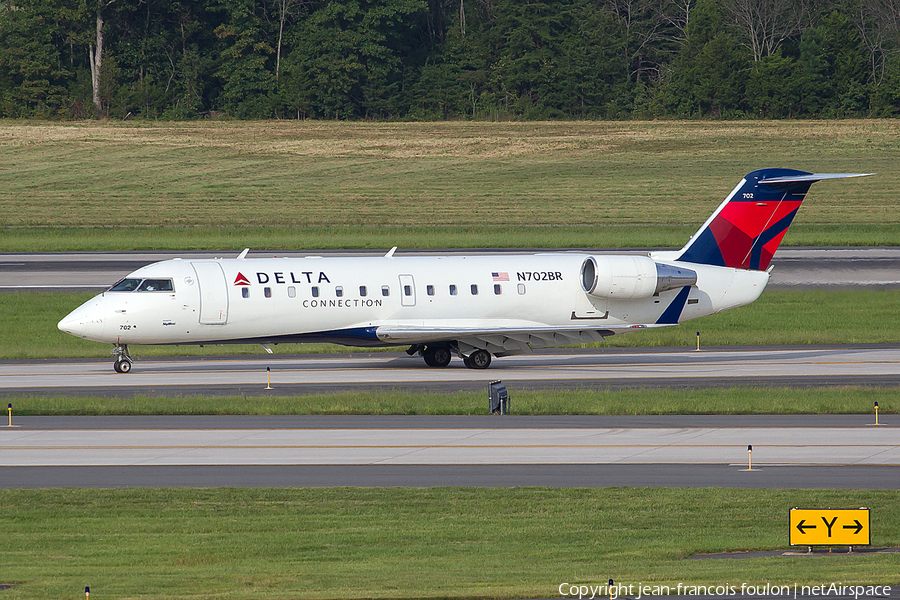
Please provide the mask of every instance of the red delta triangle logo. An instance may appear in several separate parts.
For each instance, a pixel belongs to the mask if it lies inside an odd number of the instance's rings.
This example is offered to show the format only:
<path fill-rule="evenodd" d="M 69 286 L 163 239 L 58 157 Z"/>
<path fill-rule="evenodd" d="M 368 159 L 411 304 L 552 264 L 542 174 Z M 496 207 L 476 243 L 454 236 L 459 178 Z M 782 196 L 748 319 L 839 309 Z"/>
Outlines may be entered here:
<path fill-rule="evenodd" d="M 249 281 L 243 274 L 239 272 L 236 277 L 233 285 L 239 286 L 244 285 L 242 286 L 247 286 L 251 285 Z"/>

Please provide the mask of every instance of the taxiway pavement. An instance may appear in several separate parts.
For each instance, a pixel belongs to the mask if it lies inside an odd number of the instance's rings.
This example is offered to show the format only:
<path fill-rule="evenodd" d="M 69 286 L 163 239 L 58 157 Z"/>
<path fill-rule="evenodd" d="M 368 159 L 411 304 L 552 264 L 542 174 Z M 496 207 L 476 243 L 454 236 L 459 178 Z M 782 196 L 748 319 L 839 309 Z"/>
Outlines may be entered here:
<path fill-rule="evenodd" d="M 130 374 L 115 374 L 111 361 L 85 360 L 0 361 L 0 397 L 47 394 L 116 396 L 208 394 L 215 395 L 294 395 L 327 391 L 373 389 L 409 389 L 427 391 L 449 391 L 483 389 L 489 381 L 500 380 L 514 390 L 576 388 L 753 386 L 890 385 L 900 384 L 900 347 L 886 346 L 778 347 L 710 349 L 698 351 L 687 349 L 613 351 L 604 348 L 575 351 L 546 351 L 498 359 L 486 370 L 466 369 L 458 359 L 445 368 L 430 368 L 418 357 L 395 352 L 366 355 L 307 355 L 157 359 L 138 359 Z"/>
<path fill-rule="evenodd" d="M 18 427 L 0 430 L 4 466 L 0 468 L 0 487 L 231 486 L 507 486 L 540 485 L 568 487 L 629 486 L 900 489 L 900 435 L 892 417 L 877 427 L 868 415 L 840 415 L 801 422 L 802 416 L 702 417 L 692 426 L 689 417 L 351 417 L 280 417 L 279 427 L 273 427 L 273 417 L 84 417 L 72 418 L 38 417 L 17 420 Z"/>

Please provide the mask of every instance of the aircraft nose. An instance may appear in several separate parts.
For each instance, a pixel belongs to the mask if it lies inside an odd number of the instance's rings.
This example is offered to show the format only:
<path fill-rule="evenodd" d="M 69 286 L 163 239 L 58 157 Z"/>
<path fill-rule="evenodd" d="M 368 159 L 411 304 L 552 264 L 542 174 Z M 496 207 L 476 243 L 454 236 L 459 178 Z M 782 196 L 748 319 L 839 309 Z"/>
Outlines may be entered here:
<path fill-rule="evenodd" d="M 66 333 L 79 337 L 96 341 L 104 341 L 102 338 L 105 326 L 105 320 L 102 311 L 97 300 L 92 300 L 76 308 L 58 323 L 58 329 Z"/>

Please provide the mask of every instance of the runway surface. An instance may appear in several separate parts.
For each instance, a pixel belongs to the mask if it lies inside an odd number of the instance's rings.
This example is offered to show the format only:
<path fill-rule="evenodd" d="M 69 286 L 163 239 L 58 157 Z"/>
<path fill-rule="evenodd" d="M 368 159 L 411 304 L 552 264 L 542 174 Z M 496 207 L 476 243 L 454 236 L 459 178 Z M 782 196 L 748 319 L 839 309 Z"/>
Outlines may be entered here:
<path fill-rule="evenodd" d="M 0 291 L 101 291 L 133 271 L 147 264 L 176 257 L 193 258 L 235 257 L 241 249 L 217 252 L 81 252 L 57 253 L 0 253 Z M 768 289 L 791 289 L 822 288 L 845 289 L 900 288 L 900 248 L 885 247 L 837 248 L 798 248 L 786 247 L 778 250 L 772 262 L 774 267 Z M 427 251 L 417 250 L 398 250 L 398 255 L 428 255 L 504 253 L 528 254 L 561 251 L 604 253 L 645 253 L 652 249 L 587 249 L 549 249 L 451 249 Z M 250 251 L 249 257 L 290 256 L 373 256 L 383 255 L 385 251 L 344 251 L 305 250 L 285 252 Z"/>
<path fill-rule="evenodd" d="M 691 426 L 691 417 L 456 417 L 278 417 L 280 427 L 273 427 L 273 417 L 198 417 L 181 419 L 177 429 L 173 417 L 74 417 L 68 429 L 63 417 L 34 417 L 16 421 L 18 427 L 0 429 L 4 468 L 0 468 L 2 487 L 233 486 L 507 486 L 540 485 L 569 487 L 636 486 L 839 488 L 900 489 L 900 437 L 893 417 L 877 427 L 867 415 L 845 415 L 801 421 L 802 417 L 701 417 Z"/>
<path fill-rule="evenodd" d="M 111 396 L 208 394 L 215 395 L 293 395 L 328 391 L 374 389 L 407 389 L 427 391 L 485 390 L 489 381 L 501 380 L 511 389 L 583 389 L 637 387 L 694 387 L 753 385 L 817 386 L 826 385 L 895 385 L 900 383 L 900 348 L 893 346 L 837 346 L 833 347 L 789 347 L 733 348 L 697 351 L 688 349 L 612 351 L 604 348 L 575 351 L 547 351 L 498 359 L 486 370 L 466 369 L 458 359 L 445 368 L 430 368 L 419 358 L 400 353 L 377 353 L 369 355 L 317 355 L 156 359 L 138 359 L 131 374 L 115 374 L 110 360 L 49 360 L 0 362 L 0 397 L 52 394 Z M 265 390 L 268 380 L 273 389 Z"/>
<path fill-rule="evenodd" d="M 22 427 L 2 432 L 4 464 L 10 466 L 229 465 L 375 465 L 654 464 L 748 464 L 748 444 L 754 444 L 758 465 L 900 465 L 900 439 L 894 426 L 871 426 L 832 428 L 652 428 L 636 429 L 558 428 L 457 428 L 253 429 L 122 429 L 34 430 Z"/>

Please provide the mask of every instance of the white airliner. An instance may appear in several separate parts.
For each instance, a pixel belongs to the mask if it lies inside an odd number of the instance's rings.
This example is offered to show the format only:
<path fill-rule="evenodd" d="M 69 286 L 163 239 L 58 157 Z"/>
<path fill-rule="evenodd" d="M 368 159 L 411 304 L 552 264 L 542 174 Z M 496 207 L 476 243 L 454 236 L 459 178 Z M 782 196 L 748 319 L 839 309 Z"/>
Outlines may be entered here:
<path fill-rule="evenodd" d="M 788 169 L 760 169 L 747 175 L 681 250 L 651 253 L 647 256 L 561 252 L 543 254 L 424 257 L 395 257 L 393 249 L 382 257 L 246 258 L 247 249 L 234 259 L 196 260 L 171 259 L 142 267 L 67 315 L 58 325 L 61 331 L 86 339 L 114 344 L 115 370 L 123 374 L 132 370 L 129 344 L 209 344 L 260 343 L 270 352 L 270 343 L 327 342 L 356 346 L 409 346 L 409 354 L 419 353 L 429 366 L 444 367 L 457 354 L 469 368 L 486 369 L 493 358 L 528 352 L 535 348 L 594 342 L 616 334 L 666 326 L 751 303 L 760 296 L 769 279 L 769 263 L 811 184 L 818 180 L 862 176 L 867 174 L 814 174 Z"/>

